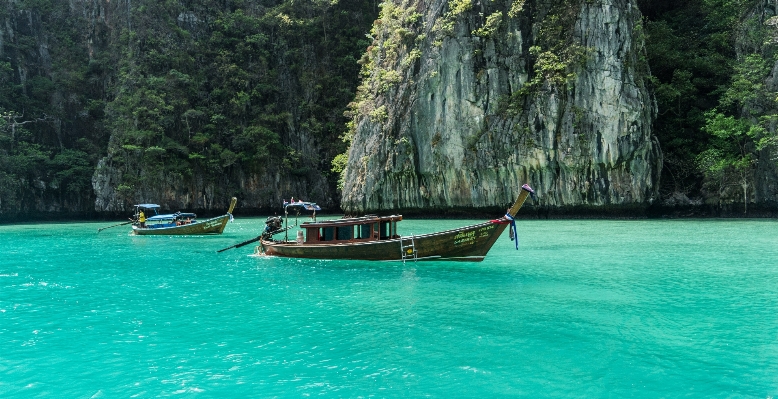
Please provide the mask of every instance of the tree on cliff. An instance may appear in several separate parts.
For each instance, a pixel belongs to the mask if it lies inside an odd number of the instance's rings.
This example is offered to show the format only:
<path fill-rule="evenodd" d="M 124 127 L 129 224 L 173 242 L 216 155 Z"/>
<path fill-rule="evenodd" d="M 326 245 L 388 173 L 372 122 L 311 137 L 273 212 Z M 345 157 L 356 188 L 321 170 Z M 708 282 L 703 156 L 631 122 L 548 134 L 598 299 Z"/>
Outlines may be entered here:
<path fill-rule="evenodd" d="M 662 191 L 665 196 L 677 191 L 692 196 L 707 197 L 719 203 L 729 200 L 750 202 L 760 186 L 755 184 L 755 173 L 767 166 L 764 162 L 772 162 L 764 154 L 775 149 L 776 113 L 775 94 L 767 83 L 776 51 L 778 19 L 768 17 L 776 12 L 769 2 L 750 0 L 692 0 L 681 2 L 670 0 L 638 0 L 639 7 L 646 17 L 647 49 L 652 74 L 650 81 L 656 95 L 659 113 L 654 129 L 662 146 L 664 157 Z"/>
<path fill-rule="evenodd" d="M 20 209 L 25 207 L 24 201 L 33 202 L 35 197 L 30 195 L 30 187 L 34 187 L 40 192 L 49 188 L 77 197 L 86 188 L 90 187 L 90 178 L 92 171 L 88 155 L 82 151 L 70 148 L 62 148 L 55 150 L 34 142 L 32 132 L 25 126 L 36 124 L 53 124 L 57 119 L 46 115 L 36 118 L 25 119 L 22 115 L 12 111 L 4 111 L 0 107 L 0 199 L 0 212 Z"/>
<path fill-rule="evenodd" d="M 704 151 L 697 157 L 699 166 L 705 175 L 707 185 L 716 190 L 719 204 L 726 193 L 727 188 L 734 185 L 739 185 L 742 190 L 742 197 L 744 205 L 744 213 L 747 213 L 749 198 L 749 188 L 752 184 L 754 169 L 758 158 L 754 152 L 757 147 L 755 143 L 766 133 L 762 127 L 753 125 L 745 120 L 731 116 L 727 116 L 715 111 L 711 111 L 706 114 L 707 120 L 704 130 L 714 136 L 713 147 Z"/>
<path fill-rule="evenodd" d="M 94 122 L 101 117 L 100 105 L 104 86 L 97 77 L 103 69 L 98 62 L 89 62 L 87 47 L 78 41 L 83 38 L 81 29 L 86 18 L 71 9 L 72 3 L 42 0 L 31 2 L 5 2 L 0 12 L 0 30 L 3 59 L 0 63 L 0 160 L 0 215 L 6 217 L 43 210 L 79 211 L 91 208 L 91 178 L 101 145 L 102 129 Z"/>
<path fill-rule="evenodd" d="M 367 44 L 364 35 L 377 13 L 375 0 L 236 2 L 134 0 L 130 2 L 69 2 L 39 0 L 4 3 L 0 11 L 0 108 L 26 117 L 2 123 L 0 158 L 0 211 L 59 209 L 79 212 L 94 209 L 95 197 L 91 180 L 100 159 L 106 159 L 99 171 L 115 167 L 117 179 L 109 180 L 118 202 L 132 200 L 138 189 L 138 177 L 144 174 L 146 187 L 169 189 L 194 197 L 197 180 L 213 183 L 214 192 L 229 196 L 241 190 L 237 181 L 261 179 L 270 166 L 281 171 L 281 177 L 326 190 L 327 168 L 323 168 L 344 146 L 337 138 L 347 121 L 342 115 L 357 86 L 359 66 L 356 62 Z M 47 123 L 19 123 L 46 114 L 52 117 Z M 316 193 L 323 202 L 333 197 L 332 192 Z M 169 181 L 179 182 L 177 187 L 170 187 Z"/>
<path fill-rule="evenodd" d="M 734 70 L 736 30 L 740 25 L 742 17 L 752 4 L 752 0 L 638 0 L 639 7 L 645 18 L 646 46 L 651 75 L 648 79 L 656 97 L 658 108 L 658 116 L 653 128 L 662 147 L 664 161 L 661 192 L 665 196 L 682 193 L 691 197 L 700 195 L 706 189 L 703 185 L 704 177 L 698 166 L 698 155 L 711 148 L 717 138 L 706 131 L 706 113 L 720 106 L 720 98 L 730 83 Z"/>
<path fill-rule="evenodd" d="M 778 92 L 771 90 L 765 82 L 770 72 L 770 66 L 760 54 L 750 54 L 738 63 L 731 83 L 721 99 L 720 111 L 716 109 L 705 113 L 706 123 L 703 130 L 714 137 L 710 148 L 702 152 L 698 157 L 699 164 L 709 184 L 717 188 L 720 203 L 728 181 L 736 181 L 742 190 L 742 197 L 745 213 L 750 202 L 749 190 L 754 178 L 754 168 L 759 159 L 759 151 L 765 150 L 774 151 L 776 142 L 775 125 L 778 115 L 774 113 L 778 98 Z"/>
<path fill-rule="evenodd" d="M 218 187 L 219 196 L 256 194 L 241 191 L 240 179 L 253 180 L 269 175 L 289 176 L 314 186 L 322 168 L 340 151 L 341 143 L 336 139 L 346 122 L 341 112 L 352 98 L 358 76 L 357 60 L 367 23 L 362 29 L 358 24 L 372 19 L 362 17 L 372 6 L 368 1 L 332 2 L 325 1 L 303 2 L 282 1 L 271 5 L 239 4 L 218 4 L 195 0 L 184 9 L 179 3 L 140 0 L 144 12 L 134 14 L 133 32 L 121 32 L 129 44 L 120 56 L 117 95 L 106 107 L 112 139 L 108 150 L 109 158 L 120 166 L 120 187 L 126 196 L 143 187 L 156 188 L 170 186 L 192 198 L 199 198 L 204 186 Z M 319 149 L 317 156 L 301 156 L 314 150 Z"/>

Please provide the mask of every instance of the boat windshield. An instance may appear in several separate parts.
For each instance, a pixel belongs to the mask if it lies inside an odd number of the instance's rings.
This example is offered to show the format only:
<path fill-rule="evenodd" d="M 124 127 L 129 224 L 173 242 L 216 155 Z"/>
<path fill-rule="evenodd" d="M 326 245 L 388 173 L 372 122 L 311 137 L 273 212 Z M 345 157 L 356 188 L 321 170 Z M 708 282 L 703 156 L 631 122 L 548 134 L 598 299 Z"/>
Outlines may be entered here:
<path fill-rule="evenodd" d="M 145 220 L 149 221 L 161 221 L 172 220 L 176 218 L 176 214 L 166 214 L 164 215 L 158 215 L 150 217 L 149 217 Z"/>

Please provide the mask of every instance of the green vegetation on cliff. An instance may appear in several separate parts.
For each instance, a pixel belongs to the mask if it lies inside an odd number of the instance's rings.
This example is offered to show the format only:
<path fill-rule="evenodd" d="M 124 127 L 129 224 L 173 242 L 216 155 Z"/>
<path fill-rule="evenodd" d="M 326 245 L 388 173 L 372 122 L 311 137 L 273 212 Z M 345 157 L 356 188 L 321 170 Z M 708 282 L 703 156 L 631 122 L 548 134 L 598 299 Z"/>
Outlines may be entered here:
<path fill-rule="evenodd" d="M 0 214 L 25 210 L 89 210 L 93 205 L 91 190 L 91 178 L 96 163 L 107 142 L 107 135 L 101 125 L 106 87 L 100 80 L 99 72 L 89 60 L 88 49 L 83 42 L 85 19 L 76 13 L 65 19 L 54 16 L 70 13 L 68 3 L 39 0 L 35 1 L 4 1 L 0 11 L 0 19 L 3 23 L 0 58 Z"/>
<path fill-rule="evenodd" d="M 765 84 L 775 61 L 775 40 L 769 40 L 774 30 L 765 24 L 766 14 L 759 0 L 736 0 L 646 1 L 638 2 L 646 17 L 647 51 L 652 74 L 651 78 L 659 109 L 655 130 L 664 151 L 663 185 L 662 192 L 666 197 L 678 193 L 691 197 L 705 197 L 711 202 L 721 202 L 724 198 L 745 203 L 751 202 L 753 180 L 760 151 L 770 149 L 775 142 L 774 129 L 770 128 L 774 121 L 776 93 Z"/>
<path fill-rule="evenodd" d="M 324 180 L 332 195 L 346 160 L 345 152 L 353 126 L 348 126 L 349 118 L 362 114 L 379 123 L 392 117 L 391 107 L 371 101 L 372 94 L 392 91 L 419 62 L 424 40 L 436 42 L 455 28 L 454 22 L 471 18 L 473 36 L 485 40 L 499 34 L 500 27 L 523 12 L 538 12 L 529 1 L 513 0 L 501 6 L 502 10 L 467 16 L 481 5 L 469 0 L 449 0 L 436 26 L 424 26 L 422 11 L 397 1 L 359 0 L 236 0 L 228 2 L 152 0 L 110 1 L 0 0 L 0 216 L 35 211 L 92 211 L 96 200 L 92 180 L 100 159 L 117 174 L 112 184 L 120 201 L 131 201 L 141 187 L 160 187 L 175 182 L 180 196 L 194 195 L 194 184 L 215 186 L 223 197 L 242 194 L 240 184 L 248 176 L 280 175 L 303 181 Z M 680 194 L 716 201 L 751 198 L 756 165 L 769 159 L 776 142 L 775 123 L 778 118 L 775 87 L 768 84 L 776 59 L 776 11 L 762 0 L 638 0 L 645 19 L 635 40 L 646 39 L 646 55 L 650 70 L 644 81 L 655 93 L 659 113 L 653 129 L 665 154 L 661 190 L 664 197 Z M 551 12 L 538 28 L 542 38 L 526 50 L 535 65 L 525 91 L 549 82 L 563 87 L 588 50 L 569 40 L 571 28 L 582 2 L 543 2 Z M 511 107 L 521 107 L 521 98 L 514 98 Z"/>
<path fill-rule="evenodd" d="M 303 179 L 315 179 L 320 169 L 329 174 L 329 162 L 346 145 L 336 138 L 345 130 L 344 108 L 353 98 L 358 81 L 358 60 L 368 43 L 364 36 L 377 10 L 374 1 L 233 1 L 225 3 L 198 1 L 69 2 L 37 1 L 4 1 L 0 17 L 7 27 L 0 37 L 0 112 L 0 213 L 58 209 L 88 211 L 95 206 L 91 180 L 99 159 L 104 157 L 118 173 L 117 193 L 129 201 L 142 186 L 151 187 L 177 182 L 182 185 L 171 189 L 185 192 L 194 180 L 213 184 L 226 197 L 239 193 L 238 178 L 275 172 Z M 300 146 L 313 146 L 313 156 L 302 157 Z"/>

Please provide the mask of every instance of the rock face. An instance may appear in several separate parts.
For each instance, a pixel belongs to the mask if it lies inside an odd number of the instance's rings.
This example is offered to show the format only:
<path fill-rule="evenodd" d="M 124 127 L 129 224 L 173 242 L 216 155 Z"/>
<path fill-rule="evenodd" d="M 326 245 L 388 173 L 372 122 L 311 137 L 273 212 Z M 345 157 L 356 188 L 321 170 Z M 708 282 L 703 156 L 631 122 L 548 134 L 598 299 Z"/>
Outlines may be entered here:
<path fill-rule="evenodd" d="M 523 183 L 529 183 L 539 193 L 541 204 L 552 207 L 640 208 L 649 204 L 656 196 L 661 165 L 661 151 L 650 130 L 656 107 L 642 80 L 649 73 L 644 61 L 641 15 L 633 0 L 478 2 L 397 0 L 384 4 L 382 13 L 373 30 L 374 41 L 363 61 L 365 79 L 354 106 L 354 130 L 344 181 L 342 205 L 347 214 L 388 210 L 422 210 L 443 211 L 456 208 L 494 209 L 512 202 Z"/>
<path fill-rule="evenodd" d="M 165 209 L 180 209 L 221 211 L 230 204 L 225 195 L 234 190 L 240 193 L 239 207 L 265 211 L 278 211 L 284 193 L 300 193 L 306 198 L 316 198 L 319 203 L 326 207 L 332 207 L 333 199 L 329 194 L 330 190 L 324 178 L 318 174 L 300 177 L 281 172 L 258 174 L 239 171 L 233 174 L 223 176 L 217 180 L 210 180 L 203 178 L 184 179 L 179 176 L 156 176 L 154 184 L 142 185 L 134 190 L 131 198 L 125 200 L 117 190 L 122 172 L 120 168 L 110 166 L 111 155 L 100 160 L 91 181 L 96 196 L 95 211 L 103 212 L 127 211 L 131 209 L 128 203 L 154 202 L 160 204 Z"/>

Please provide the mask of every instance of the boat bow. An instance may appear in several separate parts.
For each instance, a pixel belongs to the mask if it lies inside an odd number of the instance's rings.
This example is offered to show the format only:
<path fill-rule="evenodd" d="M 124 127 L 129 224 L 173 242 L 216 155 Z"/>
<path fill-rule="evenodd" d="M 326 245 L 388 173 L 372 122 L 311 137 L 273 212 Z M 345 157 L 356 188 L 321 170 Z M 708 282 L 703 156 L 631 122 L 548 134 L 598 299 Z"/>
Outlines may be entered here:
<path fill-rule="evenodd" d="M 490 221 L 493 223 L 500 224 L 508 224 L 510 225 L 509 229 L 510 239 L 515 242 L 515 247 L 518 251 L 518 240 L 516 223 L 514 218 L 522 206 L 528 196 L 531 196 L 535 201 L 537 197 L 535 193 L 528 184 L 524 184 L 518 198 L 502 218 Z"/>

